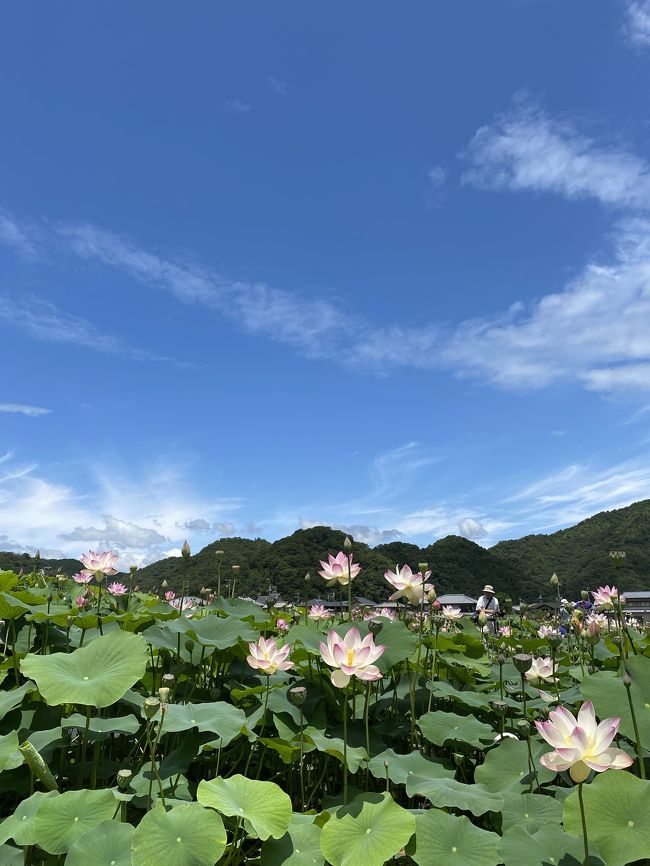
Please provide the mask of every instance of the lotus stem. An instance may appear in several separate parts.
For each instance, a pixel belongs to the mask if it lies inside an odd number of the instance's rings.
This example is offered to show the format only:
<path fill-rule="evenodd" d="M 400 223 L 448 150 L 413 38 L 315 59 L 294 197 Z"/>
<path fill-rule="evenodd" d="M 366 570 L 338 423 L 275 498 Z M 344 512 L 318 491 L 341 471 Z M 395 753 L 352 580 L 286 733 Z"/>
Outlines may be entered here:
<path fill-rule="evenodd" d="M 346 686 L 343 695 L 343 759 L 343 802 L 346 806 L 348 795 L 348 774 L 347 751 L 347 715 L 348 693 L 348 686 Z"/>
<path fill-rule="evenodd" d="M 631 680 L 626 671 L 623 680 L 625 687 L 632 720 L 635 737 L 635 751 L 638 759 L 640 778 L 645 781 L 646 777 L 643 753 L 643 749 L 634 707 L 634 704 L 631 693 Z"/>
<path fill-rule="evenodd" d="M 584 860 L 583 862 L 584 866 L 588 866 L 589 857 L 588 840 L 587 830 L 582 788 L 583 788 L 583 783 L 578 783 L 578 795 L 581 817 L 582 828 L 584 847 Z"/>

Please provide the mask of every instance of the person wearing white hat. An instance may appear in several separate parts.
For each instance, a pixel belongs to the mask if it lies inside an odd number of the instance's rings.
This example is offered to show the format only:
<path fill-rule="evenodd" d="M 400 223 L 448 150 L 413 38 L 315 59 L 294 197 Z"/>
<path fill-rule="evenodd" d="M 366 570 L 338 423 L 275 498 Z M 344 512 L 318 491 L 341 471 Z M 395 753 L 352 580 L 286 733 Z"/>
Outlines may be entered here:
<path fill-rule="evenodd" d="M 500 611 L 499 603 L 495 595 L 494 588 L 487 583 L 483 590 L 483 594 L 479 598 L 476 605 L 476 615 L 483 611 L 489 621 L 489 627 L 493 634 L 496 632 L 496 627 L 495 620 L 498 616 Z"/>

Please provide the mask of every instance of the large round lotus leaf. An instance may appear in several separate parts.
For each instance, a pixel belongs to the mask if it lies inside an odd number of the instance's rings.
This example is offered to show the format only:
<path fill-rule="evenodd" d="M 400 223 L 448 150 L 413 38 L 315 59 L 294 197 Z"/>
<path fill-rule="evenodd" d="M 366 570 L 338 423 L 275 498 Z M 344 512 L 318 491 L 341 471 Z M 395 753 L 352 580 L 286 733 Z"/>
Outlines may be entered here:
<path fill-rule="evenodd" d="M 24 854 L 22 850 L 3 844 L 0 847 L 0 866 L 23 866 L 24 862 Z"/>
<path fill-rule="evenodd" d="M 597 776 L 590 784 L 582 786 L 588 837 L 594 841 L 608 866 L 621 866 L 650 856 L 650 781 L 644 781 L 626 771 L 609 770 Z M 578 835 L 582 832 L 577 788 L 564 802 L 564 824 L 567 832 Z"/>
<path fill-rule="evenodd" d="M 499 843 L 499 862 L 503 862 L 506 866 L 576 866 L 583 863 L 584 849 L 582 838 L 567 834 L 558 824 L 549 824 L 531 835 L 522 827 L 513 827 L 504 834 Z M 596 851 L 590 848 L 590 854 L 596 854 Z"/>
<path fill-rule="evenodd" d="M 253 780 L 238 774 L 226 779 L 220 777 L 210 781 L 201 781 L 197 790 L 197 800 L 204 806 L 213 808 L 225 815 L 244 819 L 257 837 L 263 840 L 282 837 L 288 829 L 292 815 L 292 807 L 290 798 L 279 786 L 272 782 Z"/>
<path fill-rule="evenodd" d="M 401 622 L 385 622 L 376 639 L 376 644 L 385 646 L 384 652 L 376 663 L 382 673 L 386 674 L 392 666 L 408 658 L 417 651 L 417 637 Z"/>
<path fill-rule="evenodd" d="M 201 732 L 207 732 L 219 735 L 222 746 L 228 744 L 239 735 L 246 722 L 246 714 L 241 710 L 225 702 L 212 702 L 200 704 L 170 704 L 166 706 L 162 731 L 168 733 L 188 731 L 195 727 Z"/>
<path fill-rule="evenodd" d="M 360 795 L 351 805 L 341 808 L 325 825 L 321 833 L 321 849 L 328 862 L 334 866 L 381 866 L 406 845 L 415 831 L 415 818 L 412 814 L 395 803 L 389 793 Z"/>
<path fill-rule="evenodd" d="M 257 640 L 258 634 L 249 623 L 235 616 L 229 616 L 225 618 L 221 618 L 214 615 L 210 615 L 198 620 L 190 621 L 189 635 L 202 645 L 215 647 L 220 650 L 235 646 L 240 641 L 248 642 Z"/>
<path fill-rule="evenodd" d="M 527 793 L 523 794 L 515 793 L 510 793 L 505 795 L 505 801 L 502 810 L 502 831 L 505 832 L 515 825 L 521 827 L 531 834 L 536 832 L 548 823 L 562 823 L 563 815 L 562 803 L 552 797 L 548 796 Z"/>
<path fill-rule="evenodd" d="M 344 743 L 341 738 L 331 737 L 325 734 L 324 731 L 308 726 L 304 731 L 304 735 L 315 747 L 319 751 L 329 755 L 335 758 L 342 764 L 344 763 Z M 354 773 L 358 770 L 359 766 L 367 760 L 368 756 L 364 747 L 347 747 L 347 764 L 350 771 Z"/>
<path fill-rule="evenodd" d="M 506 738 L 488 752 L 483 764 L 475 769 L 475 781 L 482 784 L 491 791 L 506 791 L 524 793 L 530 786 L 531 778 L 528 767 L 528 751 L 526 741 Z M 555 778 L 556 773 L 548 770 L 541 766 L 539 760 L 540 755 L 549 751 L 549 746 L 545 743 L 532 741 L 531 746 L 539 783 L 542 784 Z"/>
<path fill-rule="evenodd" d="M 35 690 L 34 684 L 28 681 L 18 688 L 6 691 L 0 691 L 0 720 L 2 720 L 6 714 L 20 705 L 25 695 Z"/>
<path fill-rule="evenodd" d="M 464 816 L 458 817 L 434 808 L 416 816 L 416 848 L 413 858 L 419 866 L 439 866 L 439 864 L 450 864 L 450 866 L 496 866 L 500 861 L 497 851 L 499 836 L 476 827 Z"/>
<path fill-rule="evenodd" d="M 116 630 L 94 640 L 87 646 L 82 647 L 69 654 L 57 653 L 50 655 L 27 655 L 20 664 L 23 674 L 36 682 L 41 694 L 48 704 L 79 704 L 101 708 L 109 706 L 119 700 L 145 673 L 147 661 L 146 643 L 141 635 Z"/>
<path fill-rule="evenodd" d="M 261 866 L 323 866 L 324 860 L 320 845 L 321 828 L 314 821 L 314 816 L 294 814 L 287 833 L 279 839 L 268 839 L 262 844 Z"/>
<path fill-rule="evenodd" d="M 35 821 L 36 843 L 48 853 L 57 854 L 67 852 L 75 840 L 103 822 L 112 820 L 117 805 L 111 790 L 93 790 L 71 791 L 57 795 L 44 801 L 37 813 Z"/>
<path fill-rule="evenodd" d="M 441 747 L 446 741 L 458 740 L 480 748 L 484 747 L 485 742 L 489 742 L 493 740 L 496 734 L 490 725 L 484 724 L 473 716 L 465 716 L 439 711 L 425 713 L 419 718 L 417 723 L 426 739 L 436 745 Z"/>
<path fill-rule="evenodd" d="M 635 734 L 625 686 L 621 676 L 609 672 L 600 672 L 586 677 L 581 684 L 581 690 L 584 698 L 592 701 L 599 719 L 611 717 L 621 717 L 619 732 L 634 742 Z M 650 658 L 639 655 L 629 659 L 626 667 L 631 680 L 630 692 L 634 705 L 636 719 L 640 737 L 646 753 L 650 753 Z"/>
<path fill-rule="evenodd" d="M 370 771 L 375 778 L 385 780 L 387 775 L 390 780 L 396 784 L 405 784 L 410 775 L 416 775 L 428 778 L 454 778 L 455 770 L 446 768 L 440 763 L 432 761 L 424 757 L 420 751 L 414 751 L 405 755 L 397 754 L 390 748 L 370 759 L 369 766 Z"/>
<path fill-rule="evenodd" d="M 40 807 L 45 800 L 58 796 L 57 792 L 53 791 L 43 792 L 37 791 L 19 804 L 13 815 L 6 818 L 0 825 L 0 843 L 5 843 L 8 839 L 13 839 L 17 845 L 35 845 L 37 841 L 35 825 L 35 818 Z"/>
<path fill-rule="evenodd" d="M 503 798 L 501 794 L 491 792 L 484 786 L 480 784 L 464 784 L 448 778 L 426 778 L 413 775 L 408 777 L 406 785 L 406 791 L 409 797 L 418 794 L 424 796 L 435 806 L 439 808 L 457 808 L 477 816 L 489 811 L 499 812 L 503 805 Z"/>
<path fill-rule="evenodd" d="M 112 733 L 123 733 L 134 734 L 140 729 L 140 723 L 134 715 L 128 715 L 111 718 L 105 718 L 95 717 L 91 718 L 89 726 L 89 731 L 93 733 L 99 733 L 103 734 Z M 76 713 L 62 720 L 62 728 L 74 727 L 73 728 L 83 729 L 86 723 L 85 716 Z"/>
<path fill-rule="evenodd" d="M 65 861 L 66 866 L 132 866 L 131 849 L 134 832 L 134 828 L 129 824 L 112 821 L 108 821 L 99 825 L 75 840 L 70 849 Z"/>
<path fill-rule="evenodd" d="M 23 760 L 22 756 L 18 749 L 19 742 L 17 733 L 13 731 L 8 734 L 0 737 L 0 772 L 16 768 L 22 764 Z"/>
<path fill-rule="evenodd" d="M 132 866 L 212 866 L 219 860 L 225 849 L 227 841 L 226 832 L 221 817 L 213 812 L 195 804 L 176 806 L 168 811 L 161 807 L 156 808 L 146 814 L 135 830 L 132 846 Z"/>

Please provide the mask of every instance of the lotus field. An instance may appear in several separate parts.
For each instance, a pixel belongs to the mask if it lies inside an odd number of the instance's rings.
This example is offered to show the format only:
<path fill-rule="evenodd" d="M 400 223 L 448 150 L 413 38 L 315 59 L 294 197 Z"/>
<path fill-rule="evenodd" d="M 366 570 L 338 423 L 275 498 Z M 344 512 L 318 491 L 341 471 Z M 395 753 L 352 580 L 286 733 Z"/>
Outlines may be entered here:
<path fill-rule="evenodd" d="M 186 596 L 189 549 L 185 549 L 176 584 L 155 594 L 137 591 L 135 568 L 126 583 L 115 580 L 114 554 L 89 552 L 75 577 L 0 573 L 0 611 L 3 658 L 0 670 L 0 866 L 204 866 L 246 864 L 266 866 L 379 866 L 383 863 L 473 866 L 555 866 L 650 863 L 650 638 L 641 624 L 627 621 L 623 596 L 612 585 L 596 588 L 569 609 L 570 620 L 537 620 L 525 609 L 501 617 L 497 627 L 438 604 L 425 563 L 416 572 L 403 565 L 387 573 L 386 593 L 398 604 L 379 610 L 298 606 L 280 610 L 220 594 L 217 582 L 198 599 Z M 360 567 L 349 548 L 321 562 L 320 576 L 348 600 Z"/>

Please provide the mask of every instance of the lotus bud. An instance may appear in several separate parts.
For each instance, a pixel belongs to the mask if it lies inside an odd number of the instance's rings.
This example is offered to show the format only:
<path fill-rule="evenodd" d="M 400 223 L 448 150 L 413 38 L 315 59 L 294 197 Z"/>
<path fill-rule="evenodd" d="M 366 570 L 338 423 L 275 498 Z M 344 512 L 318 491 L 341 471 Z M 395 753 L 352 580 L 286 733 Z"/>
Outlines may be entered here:
<path fill-rule="evenodd" d="M 34 558 L 35 560 L 39 560 L 41 559 L 40 550 L 37 549 L 36 554 L 35 552 Z"/>
<path fill-rule="evenodd" d="M 506 660 L 506 656 L 502 653 L 500 653 L 497 658 L 497 663 L 498 661 L 499 666 L 503 666 L 505 664 Z"/>
<path fill-rule="evenodd" d="M 61 575 L 61 576 L 58 577 L 58 584 L 61 586 L 65 584 L 67 580 L 66 576 Z"/>
<path fill-rule="evenodd" d="M 131 575 L 135 575 L 138 569 L 138 566 L 136 565 L 132 565 L 129 567 L 129 571 Z"/>
<path fill-rule="evenodd" d="M 625 687 L 629 690 L 631 686 L 631 679 L 629 675 L 626 670 L 623 678 L 623 682 Z"/>
<path fill-rule="evenodd" d="M 309 584 L 311 581 L 311 576 L 309 572 L 307 572 L 304 578 L 304 580 L 305 584 Z"/>
<path fill-rule="evenodd" d="M 189 639 L 184 643 L 184 648 L 185 648 L 187 652 L 191 654 L 195 646 L 195 642 L 193 640 Z"/>
<path fill-rule="evenodd" d="M 307 695 L 307 688 L 300 686 L 289 689 L 288 693 L 288 697 L 290 701 L 293 705 L 297 707 L 301 707 L 305 702 Z"/>
<path fill-rule="evenodd" d="M 487 621 L 487 616 L 484 610 L 480 610 L 477 620 L 479 626 L 483 627 L 486 625 Z"/>
<path fill-rule="evenodd" d="M 165 704 L 168 702 L 170 693 L 170 687 L 160 687 L 158 691 L 158 696 L 161 704 Z"/>
<path fill-rule="evenodd" d="M 74 623 L 75 619 L 75 617 L 71 615 L 68 615 L 66 619 L 68 629 L 69 628 L 71 628 Z"/>
<path fill-rule="evenodd" d="M 351 539 L 347 536 L 346 536 L 343 543 L 343 546 L 346 551 L 350 551 L 352 548 L 352 543 Z"/>
<path fill-rule="evenodd" d="M 600 638 L 600 630 L 598 624 L 595 620 L 589 621 L 589 623 L 584 633 L 585 639 L 589 645 L 593 645 L 597 644 Z"/>
<path fill-rule="evenodd" d="M 582 590 L 581 593 L 581 600 L 584 602 L 588 601 L 588 593 L 586 590 Z"/>
<path fill-rule="evenodd" d="M 431 604 L 435 603 L 436 599 L 437 601 L 437 596 L 436 592 L 434 588 L 432 588 L 427 594 L 428 599 Z"/>
<path fill-rule="evenodd" d="M 120 790 L 125 790 L 129 787 L 133 774 L 131 770 L 127 769 L 120 769 L 117 774 L 117 785 Z"/>
<path fill-rule="evenodd" d="M 559 584 L 559 579 L 556 573 L 553 573 L 549 581 L 550 586 L 554 588 L 556 588 Z"/>
<path fill-rule="evenodd" d="M 208 588 L 204 586 L 200 589 L 200 594 L 203 595 L 208 595 L 210 592 L 209 588 Z"/>
<path fill-rule="evenodd" d="M 520 606 L 520 614 L 522 617 L 525 616 L 528 610 L 528 605 L 525 603 L 521 603 Z"/>
<path fill-rule="evenodd" d="M 532 657 L 530 654 L 518 653 L 513 657 L 513 661 L 516 668 L 520 673 L 524 674 L 531 668 L 532 664 Z"/>
<path fill-rule="evenodd" d="M 167 580 L 165 579 L 164 579 L 161 584 L 162 589 L 167 589 L 169 585 Z"/>
<path fill-rule="evenodd" d="M 158 698 L 154 697 L 147 697 L 144 701 L 143 709 L 146 719 L 151 720 L 156 714 L 160 708 L 160 702 Z"/>

